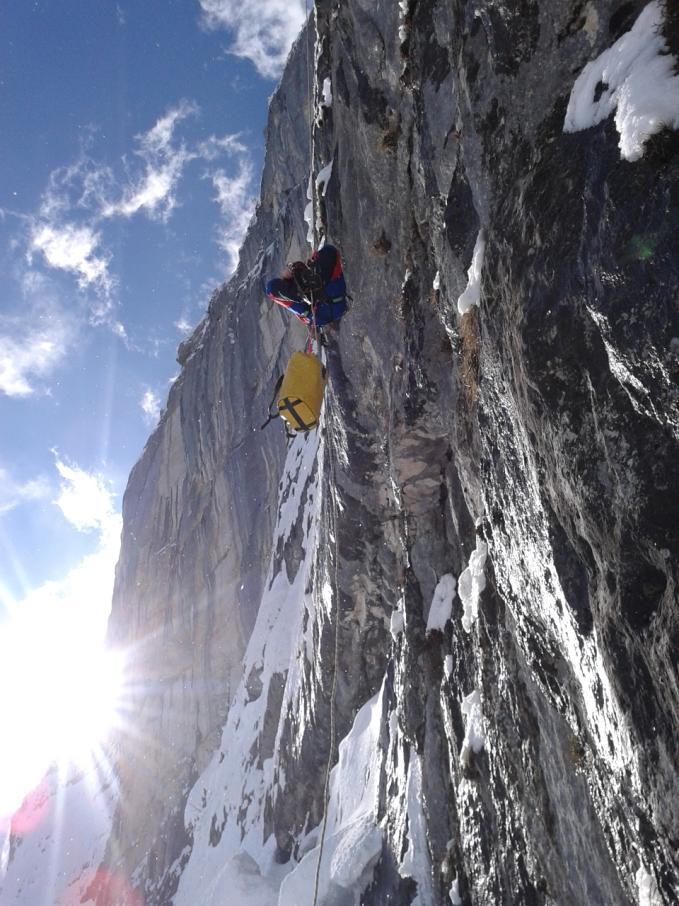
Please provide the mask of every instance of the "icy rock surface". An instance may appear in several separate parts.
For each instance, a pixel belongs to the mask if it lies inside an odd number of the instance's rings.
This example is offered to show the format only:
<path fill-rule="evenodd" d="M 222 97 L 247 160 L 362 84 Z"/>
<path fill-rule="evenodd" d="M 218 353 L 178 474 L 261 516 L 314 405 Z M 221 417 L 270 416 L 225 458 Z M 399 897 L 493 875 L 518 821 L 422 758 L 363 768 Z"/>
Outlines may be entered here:
<path fill-rule="evenodd" d="M 121 798 L 104 862 L 134 880 L 146 906 L 221 906 L 235 890 L 242 906 L 311 902 L 324 812 L 324 784 L 334 715 L 340 754 L 352 749 L 351 772 L 335 765 L 320 880 L 322 906 L 397 904 L 635 905 L 677 902 L 677 629 L 679 436 L 679 133 L 664 126 L 644 140 L 641 158 L 622 160 L 613 115 L 575 133 L 562 131 L 571 94 L 584 69 L 631 31 L 647 5 L 606 0 L 318 1 L 313 105 L 305 105 L 304 35 L 272 100 L 262 198 L 233 280 L 213 296 L 206 321 L 179 350 L 183 368 L 159 425 L 130 479 L 111 635 L 136 653 L 135 733 L 118 741 Z M 322 232 L 341 248 L 354 301 L 327 352 L 329 383 L 320 433 L 286 447 L 281 431 L 257 431 L 289 351 L 303 343 L 300 327 L 261 298 L 261 278 L 305 253 L 307 187 L 333 161 L 316 214 Z M 459 576 L 458 604 L 426 634 L 439 576 Z M 659 4 L 665 61 L 679 53 L 679 17 L 673 4 Z M 310 176 L 306 110 L 315 114 L 314 168 Z M 329 78 L 333 103 L 317 116 Z M 594 85 L 592 104 L 611 87 Z"/>

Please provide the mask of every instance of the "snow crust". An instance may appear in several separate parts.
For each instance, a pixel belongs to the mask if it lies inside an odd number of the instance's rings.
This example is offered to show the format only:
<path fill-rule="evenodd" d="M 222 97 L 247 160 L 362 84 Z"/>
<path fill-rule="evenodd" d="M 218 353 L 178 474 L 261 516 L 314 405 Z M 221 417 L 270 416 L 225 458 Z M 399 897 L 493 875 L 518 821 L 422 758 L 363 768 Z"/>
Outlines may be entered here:
<path fill-rule="evenodd" d="M 451 654 L 445 655 L 443 668 L 444 670 L 444 674 L 447 680 L 450 680 L 452 674 L 453 668 L 453 659 Z"/>
<path fill-rule="evenodd" d="M 322 106 L 328 109 L 332 107 L 333 100 L 332 93 L 331 81 L 330 77 L 325 77 L 322 88 L 322 96 L 323 94 Z"/>
<path fill-rule="evenodd" d="M 480 595 L 485 588 L 486 582 L 484 570 L 487 557 L 487 544 L 477 538 L 476 547 L 470 557 L 468 565 L 459 578 L 458 592 L 464 607 L 464 611 L 462 619 L 462 625 L 466 632 L 471 632 L 472 626 L 478 617 L 478 607 Z"/>
<path fill-rule="evenodd" d="M 328 165 L 322 168 L 316 179 L 316 185 L 317 189 L 322 195 L 324 198 L 331 175 L 334 161 L 333 158 Z"/>
<path fill-rule="evenodd" d="M 677 61 L 669 52 L 661 30 L 663 22 L 663 10 L 659 0 L 652 0 L 642 11 L 632 28 L 595 60 L 587 64 L 577 79 L 572 90 L 563 128 L 565 132 L 576 132 L 592 127 L 608 117 L 615 110 L 615 124 L 620 137 L 619 144 L 622 158 L 635 162 L 643 156 L 645 143 L 649 137 L 666 127 L 679 129 L 679 76 L 673 74 Z M 597 100 L 597 89 L 601 92 Z"/>
<path fill-rule="evenodd" d="M 399 0 L 399 27 L 398 31 L 400 44 L 402 44 L 407 40 L 410 30 L 407 20 L 410 4 L 410 0 Z"/>
<path fill-rule="evenodd" d="M 434 902 L 431 880 L 431 870 L 425 818 L 422 807 L 423 796 L 422 787 L 422 769 L 420 757 L 415 749 L 411 747 L 406 786 L 406 795 L 408 826 L 408 846 L 399 870 L 400 877 L 411 877 L 417 884 L 417 895 L 411 906 L 434 906 Z"/>
<path fill-rule="evenodd" d="M 462 703 L 461 710 L 466 719 L 465 728 L 465 735 L 460 755 L 460 763 L 466 767 L 470 764 L 472 752 L 477 753 L 483 749 L 485 742 L 485 734 L 483 723 L 480 690 L 474 690 L 471 694 L 465 697 Z"/>
<path fill-rule="evenodd" d="M 459 314 L 463 315 L 474 306 L 478 306 L 480 300 L 481 278 L 485 249 L 485 239 L 483 230 L 479 230 L 473 253 L 472 262 L 468 271 L 468 283 L 466 288 L 458 299 L 457 305 Z"/>
<path fill-rule="evenodd" d="M 392 612 L 390 622 L 390 632 L 395 642 L 404 630 L 404 614 L 402 610 L 398 609 Z"/>
<path fill-rule="evenodd" d="M 380 755 L 379 741 L 384 709 L 384 687 L 358 711 L 351 730 L 339 746 L 339 760 L 331 775 L 327 833 L 319 879 L 319 906 L 330 906 L 341 903 L 345 906 L 359 906 L 361 895 L 371 882 L 375 865 L 382 851 L 382 832 L 376 822 L 379 795 Z M 294 906 L 311 901 L 320 845 L 315 845 L 283 881 L 277 906 Z"/>
<path fill-rule="evenodd" d="M 445 574 L 440 579 L 435 589 L 429 612 L 426 630 L 427 635 L 436 630 L 442 632 L 451 616 L 453 602 L 456 595 L 456 579 L 450 574 Z"/>
<path fill-rule="evenodd" d="M 639 906 L 662 906 L 663 902 L 659 892 L 655 878 L 651 875 L 642 863 L 636 874 L 636 881 L 638 890 L 639 902 Z"/>

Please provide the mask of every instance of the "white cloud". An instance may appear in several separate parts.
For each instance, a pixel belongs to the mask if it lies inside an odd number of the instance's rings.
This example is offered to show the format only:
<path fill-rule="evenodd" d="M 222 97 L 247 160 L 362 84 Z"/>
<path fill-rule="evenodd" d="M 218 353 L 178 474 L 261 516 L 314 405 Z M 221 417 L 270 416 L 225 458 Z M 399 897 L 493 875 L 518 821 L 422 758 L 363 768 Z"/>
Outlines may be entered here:
<path fill-rule="evenodd" d="M 185 336 L 192 332 L 193 326 L 184 315 L 174 323 L 174 325 L 179 332 L 181 334 Z"/>
<path fill-rule="evenodd" d="M 217 193 L 215 198 L 225 219 L 225 223 L 218 231 L 218 244 L 227 253 L 229 272 L 233 272 L 237 266 L 240 248 L 255 209 L 255 199 L 251 193 L 253 172 L 252 165 L 248 159 L 240 159 L 238 171 L 234 177 L 230 177 L 221 169 L 209 174 Z"/>
<path fill-rule="evenodd" d="M 144 393 L 139 403 L 144 415 L 145 422 L 149 425 L 155 425 L 160 417 L 161 407 L 161 402 L 159 397 L 151 389 L 147 389 Z"/>
<path fill-rule="evenodd" d="M 70 466 L 57 458 L 56 467 L 62 479 L 59 496 L 54 502 L 60 508 L 65 518 L 80 532 L 95 530 L 104 533 L 115 512 L 113 504 L 113 495 L 100 475 L 87 472 L 75 466 Z"/>
<path fill-rule="evenodd" d="M 234 40 L 229 49 L 231 53 L 250 60 L 262 76 L 275 79 L 280 75 L 292 45 L 305 21 L 306 11 L 304 0 L 206 0 L 200 0 L 205 25 L 213 29 L 225 28 L 233 33 Z"/>
<path fill-rule="evenodd" d="M 240 133 L 235 134 L 228 134 L 221 137 L 211 136 L 207 139 L 199 144 L 197 148 L 197 156 L 206 161 L 212 161 L 226 153 L 230 153 L 243 154 L 247 153 L 247 148 L 240 140 Z"/>
<path fill-rule="evenodd" d="M 0 317 L 0 392 L 13 397 L 26 397 L 36 392 L 36 381 L 47 378 L 66 358 L 77 334 L 72 315 L 64 311 L 51 296 L 51 289 L 42 276 L 28 271 L 22 281 L 25 309 L 21 317 Z"/>
<path fill-rule="evenodd" d="M 9 511 L 24 502 L 45 499 L 50 495 L 50 483 L 44 475 L 25 482 L 18 481 L 4 468 L 0 465 L 0 515 Z"/>
<path fill-rule="evenodd" d="M 108 271 L 109 257 L 95 254 L 102 237 L 89 226 L 78 226 L 68 223 L 60 225 L 43 221 L 35 224 L 31 230 L 29 257 L 35 251 L 40 252 L 50 267 L 71 272 L 77 277 L 78 285 L 84 289 L 92 285 L 108 295 L 112 287 L 112 281 Z"/>
<path fill-rule="evenodd" d="M 197 105 L 183 99 L 176 107 L 171 109 L 147 132 L 136 137 L 138 144 L 137 155 L 144 161 L 145 170 L 142 176 L 124 189 L 122 198 L 116 202 L 102 204 L 101 215 L 106 218 L 117 216 L 130 217 L 143 210 L 149 217 L 166 221 L 177 204 L 176 189 L 186 164 L 198 157 L 197 152 L 190 150 L 183 142 L 176 146 L 173 143 L 176 126 L 186 118 L 198 113 Z"/>

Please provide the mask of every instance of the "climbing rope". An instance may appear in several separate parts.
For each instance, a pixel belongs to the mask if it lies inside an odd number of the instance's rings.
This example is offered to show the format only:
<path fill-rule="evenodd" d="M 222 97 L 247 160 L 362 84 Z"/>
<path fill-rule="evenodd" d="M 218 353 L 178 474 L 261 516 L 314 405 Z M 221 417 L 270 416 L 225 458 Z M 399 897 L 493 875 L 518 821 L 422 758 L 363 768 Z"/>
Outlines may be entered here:
<path fill-rule="evenodd" d="M 334 642 L 334 657 L 330 703 L 330 741 L 323 788 L 323 805 L 324 813 L 314 885 L 313 906 L 317 906 L 320 881 L 320 874 L 328 823 L 329 788 L 332 765 L 336 744 L 336 697 L 338 673 L 340 632 L 339 564 L 338 555 L 338 512 L 336 482 L 336 449 L 333 429 L 334 425 L 334 414 L 331 410 L 332 394 L 329 392 L 327 406 L 327 443 L 329 470 L 330 497 L 332 505 L 332 530 L 334 537 L 333 576 L 333 601 L 335 605 Z M 310 54 L 309 48 L 311 33 L 310 27 L 306 43 L 307 71 L 310 175 L 309 180 L 310 199 L 312 207 L 312 233 L 313 243 L 312 254 L 316 251 L 318 244 L 316 205 L 316 183 L 314 177 L 314 129 L 315 119 L 314 110 L 315 82 L 312 78 Z M 319 332 L 316 317 L 316 304 L 312 290 L 311 297 L 312 323 L 309 329 L 309 346 L 316 342 L 317 350 L 320 356 Z M 309 0 L 305 0 L 307 21 L 309 24 Z"/>
<path fill-rule="evenodd" d="M 309 150 L 310 172 L 309 181 L 310 199 L 312 206 L 312 229 L 313 245 L 312 252 L 316 250 L 318 243 L 316 217 L 316 186 L 314 176 L 314 118 L 315 81 L 312 77 L 309 46 L 311 33 L 311 28 L 309 27 L 306 44 L 306 53 L 308 98 Z M 309 0 L 305 0 L 307 23 L 310 23 L 309 8 Z"/>
<path fill-rule="evenodd" d="M 340 644 L 340 618 L 338 536 L 338 514 L 336 472 L 336 454 L 337 450 L 334 435 L 334 419 L 330 403 L 334 395 L 328 393 L 328 426 L 326 434 L 327 442 L 332 509 L 332 529 L 334 537 L 333 590 L 333 599 L 335 606 L 335 618 L 334 631 L 335 635 L 333 672 L 330 701 L 330 742 L 325 774 L 323 798 L 324 814 L 318 858 L 316 867 L 313 902 L 312 906 L 317 906 L 320 880 L 320 873 L 327 828 L 329 808 L 329 786 L 332 763 L 336 745 L 336 697 Z"/>

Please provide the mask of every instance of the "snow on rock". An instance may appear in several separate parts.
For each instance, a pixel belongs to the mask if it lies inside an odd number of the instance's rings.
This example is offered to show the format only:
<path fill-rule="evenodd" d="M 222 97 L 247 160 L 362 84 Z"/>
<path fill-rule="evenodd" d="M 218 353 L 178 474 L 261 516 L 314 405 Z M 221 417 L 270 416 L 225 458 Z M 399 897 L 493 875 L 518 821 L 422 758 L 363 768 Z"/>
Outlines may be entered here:
<path fill-rule="evenodd" d="M 480 595 L 485 588 L 486 583 L 484 569 L 487 556 L 487 544 L 479 539 L 477 539 L 476 547 L 470 557 L 468 565 L 459 578 L 458 592 L 464 607 L 464 611 L 462 619 L 462 624 L 466 632 L 471 632 L 472 625 L 478 617 L 478 605 Z"/>
<path fill-rule="evenodd" d="M 460 897 L 459 890 L 459 881 L 457 877 L 453 881 L 449 892 L 449 896 L 452 906 L 462 906 L 462 901 Z"/>
<path fill-rule="evenodd" d="M 620 136 L 619 145 L 622 157 L 629 161 L 635 161 L 643 157 L 645 140 L 665 127 L 679 129 L 679 75 L 674 74 L 677 60 L 670 54 L 661 31 L 663 20 L 663 9 L 659 0 L 652 0 L 642 11 L 632 28 L 595 60 L 587 64 L 577 79 L 572 90 L 563 128 L 565 132 L 576 132 L 598 124 L 616 110 L 615 124 Z"/>
<path fill-rule="evenodd" d="M 441 282 L 440 277 L 440 273 L 441 272 L 437 271 L 432 284 L 433 290 L 438 292 L 440 290 Z"/>
<path fill-rule="evenodd" d="M 390 632 L 395 642 L 404 630 L 404 614 L 402 610 L 399 609 L 392 611 L 390 623 Z"/>
<path fill-rule="evenodd" d="M 313 249 L 314 241 L 314 228 L 313 224 L 314 216 L 314 209 L 313 194 L 314 190 L 313 179 L 313 174 L 310 173 L 307 191 L 307 204 L 304 213 L 304 219 L 308 227 L 307 234 L 307 240 Z"/>
<path fill-rule="evenodd" d="M 408 846 L 399 869 L 400 876 L 412 878 L 417 884 L 418 893 L 413 903 L 419 906 L 433 906 L 434 901 L 433 896 L 426 821 L 422 807 L 422 767 L 420 757 L 415 749 L 411 747 L 406 786 L 406 794 L 408 829 Z"/>
<path fill-rule="evenodd" d="M 443 632 L 446 624 L 451 617 L 453 601 L 456 595 L 456 579 L 450 574 L 444 574 L 439 581 L 435 589 L 429 612 L 426 630 L 427 635 L 435 630 Z"/>
<path fill-rule="evenodd" d="M 291 868 L 275 863 L 276 838 L 264 839 L 264 813 L 267 794 L 276 782 L 280 787 L 286 782 L 278 768 L 278 726 L 274 726 L 275 738 L 269 741 L 275 755 L 260 763 L 258 758 L 260 737 L 267 713 L 270 687 L 285 681 L 282 706 L 283 711 L 299 683 L 305 638 L 303 620 L 306 609 L 312 607 L 306 590 L 312 565 L 310 553 L 301 562 L 294 577 L 289 577 L 284 563 L 278 565 L 274 554 L 255 626 L 245 656 L 242 678 L 227 719 L 221 745 L 189 794 L 184 820 L 193 837 L 193 850 L 183 871 L 173 902 L 174 906 L 194 906 L 196 889 L 201 891 L 201 900 L 207 904 L 236 901 L 246 906 L 275 906 L 282 877 Z M 303 525 L 302 549 L 307 552 L 315 550 L 320 504 L 317 457 L 323 452 L 318 432 L 296 439 L 291 443 L 284 470 L 273 551 L 288 538 L 295 525 Z"/>
<path fill-rule="evenodd" d="M 331 177 L 334 159 L 320 170 L 316 179 L 316 185 L 317 189 L 323 197 L 325 195 L 330 178 Z"/>
<path fill-rule="evenodd" d="M 468 283 L 465 290 L 458 299 L 457 305 L 459 314 L 463 315 L 474 306 L 479 304 L 480 299 L 481 279 L 485 248 L 485 239 L 483 230 L 479 230 L 473 253 L 472 262 L 468 271 Z"/>
<path fill-rule="evenodd" d="M 331 81 L 330 77 L 325 77 L 322 88 L 322 96 L 323 94 L 322 105 L 323 107 L 328 109 L 332 107 L 333 100 L 332 93 Z"/>
<path fill-rule="evenodd" d="M 462 703 L 461 709 L 466 718 L 465 735 L 460 755 L 461 765 L 468 766 L 471 760 L 471 753 L 478 753 L 483 749 L 485 742 L 485 735 L 483 724 L 480 690 L 474 690 L 471 694 L 465 697 Z"/>
<path fill-rule="evenodd" d="M 453 666 L 453 659 L 451 653 L 445 656 L 443 668 L 444 670 L 444 674 L 447 680 L 450 680 L 452 674 Z"/>
<path fill-rule="evenodd" d="M 662 906 L 663 900 L 660 895 L 655 878 L 649 872 L 646 867 L 642 864 L 636 874 L 636 882 L 638 890 L 639 902 L 639 906 Z"/>
<path fill-rule="evenodd" d="M 383 714 L 384 687 L 360 709 L 348 734 L 339 746 L 339 760 L 331 774 L 327 832 L 320 870 L 318 906 L 329 906 L 336 903 L 358 906 L 361 895 L 371 882 L 373 869 L 382 851 L 382 832 L 376 822 L 379 790 L 380 760 L 379 740 Z M 280 889 L 278 906 L 294 906 L 309 901 L 314 888 L 314 882 L 319 855 L 319 845 L 314 846 L 284 879 Z"/>
<path fill-rule="evenodd" d="M 408 20 L 410 0 L 399 0 L 399 40 L 402 45 L 407 40 L 410 30 Z"/>

